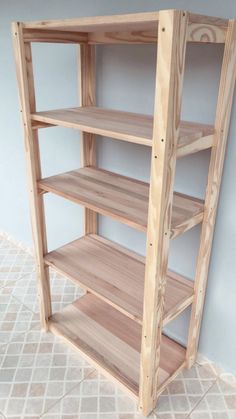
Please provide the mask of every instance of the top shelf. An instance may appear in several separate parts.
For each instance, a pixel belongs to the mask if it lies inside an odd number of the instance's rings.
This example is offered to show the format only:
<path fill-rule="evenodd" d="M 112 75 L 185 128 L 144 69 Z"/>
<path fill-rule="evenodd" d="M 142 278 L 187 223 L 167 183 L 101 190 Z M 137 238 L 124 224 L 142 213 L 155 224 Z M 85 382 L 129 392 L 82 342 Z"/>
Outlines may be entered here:
<path fill-rule="evenodd" d="M 27 22 L 23 22 L 23 28 L 24 36 L 26 41 L 45 42 L 71 42 L 90 43 L 94 44 L 99 43 L 152 43 L 157 41 L 157 29 L 160 12 L 153 12 L 105 16 L 87 17 L 68 19 Z M 189 21 L 188 42 L 203 42 L 224 43 L 226 31 L 228 24 L 228 19 L 212 17 L 189 13 Z M 67 33 L 63 39 L 63 34 Z"/>

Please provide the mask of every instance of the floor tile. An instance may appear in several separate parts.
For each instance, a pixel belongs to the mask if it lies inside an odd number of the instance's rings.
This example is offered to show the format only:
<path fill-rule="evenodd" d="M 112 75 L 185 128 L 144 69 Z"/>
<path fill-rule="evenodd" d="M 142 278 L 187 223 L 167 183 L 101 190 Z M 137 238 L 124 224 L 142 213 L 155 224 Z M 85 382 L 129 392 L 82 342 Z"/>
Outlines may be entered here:
<path fill-rule="evenodd" d="M 50 281 L 52 300 L 52 312 L 60 311 L 65 305 L 69 304 L 74 301 L 78 297 L 83 295 L 83 291 L 79 287 L 75 286 L 72 282 L 50 269 Z M 39 312 L 37 284 L 37 279 L 36 272 L 34 272 L 29 275 L 27 275 L 22 278 L 17 280 L 13 285 L 11 284 L 5 287 L 5 293 L 10 293 L 19 300 L 26 306 L 31 310 L 37 313 Z"/>
<path fill-rule="evenodd" d="M 158 401 L 157 407 L 155 410 L 157 417 L 161 419 L 167 417 L 164 415 L 173 415 L 175 419 L 177 414 L 180 419 L 185 418 L 199 402 L 203 396 L 216 380 L 216 374 L 214 368 L 208 365 L 200 365 L 196 364 L 189 370 L 187 369 L 182 371 L 174 381 L 169 385 L 164 393 L 160 397 Z"/>
<path fill-rule="evenodd" d="M 6 345 L 0 347 L 0 409 L 7 418 L 10 418 L 18 416 L 22 418 L 30 416 L 37 417 L 52 406 L 61 397 L 76 386 L 86 377 L 91 373 L 92 369 L 78 354 L 73 352 L 56 337 L 49 333 L 43 333 L 39 330 L 34 329 L 26 333 L 21 333 Z"/>
<path fill-rule="evenodd" d="M 231 419 L 236 418 L 236 379 L 229 377 L 226 378 L 222 377 L 217 379 L 216 383 L 209 389 L 205 396 L 201 401 L 195 408 L 190 417 L 192 419 L 204 418 L 217 419 Z"/>
<path fill-rule="evenodd" d="M 137 403 L 125 394 L 113 383 L 96 371 L 91 374 L 57 403 L 46 413 L 43 415 L 43 419 L 69 418 L 90 419 L 94 418 L 99 419 L 144 419 L 144 416 L 138 413 L 137 408 Z M 153 414 L 148 417 L 151 419 L 156 419 L 156 416 Z"/>
<path fill-rule="evenodd" d="M 4 239 L 0 241 L 0 286 L 2 287 L 12 282 L 12 283 L 21 277 L 32 272 L 35 268 L 35 264 L 34 259 L 31 255 L 24 250 L 8 241 Z"/>
<path fill-rule="evenodd" d="M 15 338 L 19 333 L 25 332 L 38 325 L 39 320 L 37 315 L 30 310 L 14 297 L 10 295 L 4 293 L 4 287 L 0 291 L 0 343 L 4 344 Z"/>

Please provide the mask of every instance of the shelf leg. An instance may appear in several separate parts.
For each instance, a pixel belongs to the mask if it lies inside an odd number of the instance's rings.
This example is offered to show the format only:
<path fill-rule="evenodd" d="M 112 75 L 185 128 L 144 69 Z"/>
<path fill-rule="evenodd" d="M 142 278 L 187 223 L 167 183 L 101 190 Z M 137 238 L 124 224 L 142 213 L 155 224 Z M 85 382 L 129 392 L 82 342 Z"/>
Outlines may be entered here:
<path fill-rule="evenodd" d="M 161 337 L 162 333 L 164 299 L 168 258 L 174 181 L 176 161 L 177 143 L 179 131 L 183 76 L 184 72 L 188 14 L 182 11 L 159 11 L 158 44 L 154 121 L 152 155 L 147 236 L 143 323 L 141 355 L 140 379 L 139 407 L 144 415 L 148 415 L 156 406 L 159 375 Z"/>
<path fill-rule="evenodd" d="M 40 157 L 39 153 L 38 134 L 37 130 L 32 130 L 30 114 L 36 111 L 32 63 L 31 47 L 30 43 L 24 43 L 22 27 L 20 23 L 14 23 L 12 26 L 18 85 L 21 104 L 21 110 L 24 130 L 25 146 L 25 151 L 27 167 L 30 199 L 31 221 L 34 244 L 36 263 L 38 278 L 38 286 L 40 297 L 40 307 L 41 325 L 46 331 L 48 328 L 48 318 L 52 315 L 51 306 L 50 283 L 48 269 L 44 263 L 44 255 L 47 251 L 46 231 L 44 209 L 43 197 L 38 191 L 37 182 L 41 177 Z"/>
<path fill-rule="evenodd" d="M 95 45 L 82 45 L 82 43 L 79 47 L 79 65 L 80 69 L 79 73 L 80 87 L 80 98 L 81 106 L 96 106 L 96 73 L 95 50 Z M 81 133 L 82 137 L 81 158 L 81 163 L 82 167 L 89 166 L 96 166 L 96 138 L 95 134 L 83 132 Z M 97 234 L 97 213 L 85 207 L 84 212 L 84 234 Z"/>
<path fill-rule="evenodd" d="M 222 175 L 225 152 L 229 126 L 236 76 L 236 20 L 230 20 L 228 27 L 225 43 L 219 90 L 216 113 L 215 126 L 215 134 L 214 143 L 211 154 L 208 181 L 205 199 L 205 208 L 196 270 L 195 281 L 195 295 L 193 303 L 190 324 L 187 353 L 187 366 L 190 368 L 195 361 L 197 352 L 200 330 L 208 273 L 215 223 L 219 193 Z"/>

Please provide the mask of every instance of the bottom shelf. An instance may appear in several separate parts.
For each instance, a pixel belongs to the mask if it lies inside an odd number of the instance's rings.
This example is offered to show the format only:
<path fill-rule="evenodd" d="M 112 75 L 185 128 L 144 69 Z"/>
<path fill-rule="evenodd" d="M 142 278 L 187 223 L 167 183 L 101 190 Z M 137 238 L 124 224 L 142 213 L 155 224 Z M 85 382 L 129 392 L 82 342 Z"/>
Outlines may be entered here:
<path fill-rule="evenodd" d="M 62 312 L 54 314 L 50 319 L 50 330 L 57 335 L 63 338 L 79 351 L 102 372 L 110 376 L 126 388 L 136 398 L 138 397 L 139 387 L 140 354 L 141 340 L 141 326 L 92 294 L 88 293 L 71 304 L 64 308 Z M 164 335 L 163 334 L 161 349 L 160 386 L 185 362 L 185 348 Z"/>

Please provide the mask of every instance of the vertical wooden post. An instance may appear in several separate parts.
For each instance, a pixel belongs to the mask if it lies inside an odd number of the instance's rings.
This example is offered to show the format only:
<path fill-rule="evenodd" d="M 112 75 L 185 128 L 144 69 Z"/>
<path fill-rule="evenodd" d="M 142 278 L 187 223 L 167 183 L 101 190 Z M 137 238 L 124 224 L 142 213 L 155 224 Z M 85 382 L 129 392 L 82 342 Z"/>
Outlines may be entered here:
<path fill-rule="evenodd" d="M 21 109 L 24 129 L 25 145 L 25 149 L 28 177 L 30 197 L 31 221 L 36 259 L 38 278 L 38 285 L 40 297 L 40 314 L 42 327 L 47 330 L 48 326 L 48 319 L 51 314 L 50 282 L 48 269 L 44 264 L 44 254 L 47 253 L 47 247 L 45 221 L 44 210 L 43 197 L 38 193 L 37 180 L 41 178 L 41 173 L 38 138 L 38 131 L 32 130 L 31 123 L 30 114 L 36 110 L 34 84 L 33 76 L 31 48 L 30 43 L 24 43 L 22 27 L 21 23 L 13 23 L 12 27 L 18 84 L 21 104 Z"/>
<path fill-rule="evenodd" d="M 225 43 L 218 98 L 215 123 L 215 135 L 213 148 L 212 148 L 207 187 L 205 199 L 205 208 L 197 264 L 195 279 L 195 295 L 193 303 L 190 325 L 187 354 L 187 364 L 190 368 L 196 359 L 199 338 L 202 314 L 203 310 L 206 287 L 215 223 L 219 193 L 223 168 L 224 159 L 227 139 L 233 98 L 236 75 L 236 20 L 230 20 L 228 27 Z"/>
<path fill-rule="evenodd" d="M 95 47 L 94 45 L 81 45 L 79 46 L 80 56 L 80 98 L 81 106 L 96 106 L 96 78 Z M 82 167 L 87 166 L 96 166 L 96 136 L 90 133 L 82 132 L 82 140 L 81 161 Z M 84 233 L 88 234 L 92 233 L 97 234 L 97 213 L 89 209 L 85 208 L 84 211 Z"/>
<path fill-rule="evenodd" d="M 139 406 L 144 415 L 148 415 L 156 405 L 157 398 L 158 376 L 160 360 L 160 349 L 165 288 L 170 234 L 174 178 L 175 172 L 177 143 L 179 132 L 182 91 L 185 57 L 188 17 L 186 12 L 170 10 L 168 11 L 160 11 L 159 16 L 157 65 L 156 74 L 156 87 L 152 154 L 150 188 L 146 257 L 143 324 L 141 356 Z"/>

